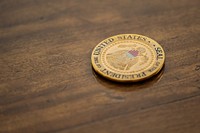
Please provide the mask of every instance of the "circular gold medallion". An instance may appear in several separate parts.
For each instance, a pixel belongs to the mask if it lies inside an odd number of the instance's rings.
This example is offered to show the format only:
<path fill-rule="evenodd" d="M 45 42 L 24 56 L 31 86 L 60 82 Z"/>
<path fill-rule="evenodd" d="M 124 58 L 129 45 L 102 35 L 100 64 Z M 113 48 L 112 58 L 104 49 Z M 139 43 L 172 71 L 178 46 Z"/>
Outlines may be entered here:
<path fill-rule="evenodd" d="M 163 48 L 155 41 L 145 36 L 134 34 L 123 34 L 119 35 L 113 36 L 104 40 L 97 45 L 94 49 L 91 57 L 92 65 L 95 71 L 106 78 L 116 81 L 123 82 L 134 82 L 143 80 L 148 78 L 158 73 L 162 68 L 164 64 L 165 58 L 165 54 Z"/>

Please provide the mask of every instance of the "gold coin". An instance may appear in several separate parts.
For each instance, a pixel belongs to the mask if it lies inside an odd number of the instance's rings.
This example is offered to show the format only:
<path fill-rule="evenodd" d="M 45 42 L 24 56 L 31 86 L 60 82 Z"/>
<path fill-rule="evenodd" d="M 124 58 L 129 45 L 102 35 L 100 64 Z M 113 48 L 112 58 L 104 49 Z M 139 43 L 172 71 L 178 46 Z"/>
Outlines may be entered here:
<path fill-rule="evenodd" d="M 92 53 L 91 58 L 92 65 L 95 71 L 104 77 L 111 80 L 122 82 L 134 82 L 143 80 L 151 77 L 159 72 L 162 68 L 164 64 L 165 58 L 165 54 L 163 48 L 155 41 L 145 36 L 140 35 L 136 34 L 121 34 L 119 35 L 113 36 L 106 39 L 99 43 L 94 49 Z"/>

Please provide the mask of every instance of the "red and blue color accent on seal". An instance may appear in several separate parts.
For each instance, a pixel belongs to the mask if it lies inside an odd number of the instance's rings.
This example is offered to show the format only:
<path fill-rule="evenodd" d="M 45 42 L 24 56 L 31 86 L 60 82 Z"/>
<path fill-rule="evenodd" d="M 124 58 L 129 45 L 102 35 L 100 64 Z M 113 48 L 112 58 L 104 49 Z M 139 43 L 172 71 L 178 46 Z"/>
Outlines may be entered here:
<path fill-rule="evenodd" d="M 133 58 L 138 56 L 139 52 L 140 51 L 135 50 L 131 50 L 127 52 L 127 56 L 130 58 Z"/>

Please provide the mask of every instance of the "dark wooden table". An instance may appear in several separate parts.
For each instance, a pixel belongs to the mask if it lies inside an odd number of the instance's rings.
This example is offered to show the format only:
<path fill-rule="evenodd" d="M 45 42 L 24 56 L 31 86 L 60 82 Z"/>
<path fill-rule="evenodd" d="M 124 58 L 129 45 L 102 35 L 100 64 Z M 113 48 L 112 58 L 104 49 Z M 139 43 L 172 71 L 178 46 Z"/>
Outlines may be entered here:
<path fill-rule="evenodd" d="M 1 0 L 0 3 L 0 133 L 24 133 L 45 132 L 52 133 L 56 132 L 63 133 L 200 133 L 200 21 L 199 17 L 200 11 L 200 0 L 194 0 L 114 0 L 98 1 L 92 0 Z M 131 84 L 119 84 L 108 81 L 95 74 L 92 69 L 90 63 L 90 57 L 92 49 L 102 40 L 110 36 L 123 33 L 135 33 L 145 35 L 158 41 L 163 47 L 166 53 L 166 62 L 165 67 L 160 74 L 153 78 L 144 82 Z"/>

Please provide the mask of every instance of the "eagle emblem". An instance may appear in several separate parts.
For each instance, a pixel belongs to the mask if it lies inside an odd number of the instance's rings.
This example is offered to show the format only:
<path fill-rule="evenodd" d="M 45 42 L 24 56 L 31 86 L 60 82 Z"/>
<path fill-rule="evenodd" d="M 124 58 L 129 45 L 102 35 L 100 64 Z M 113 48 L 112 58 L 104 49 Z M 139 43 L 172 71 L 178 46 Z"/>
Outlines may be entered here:
<path fill-rule="evenodd" d="M 142 65 L 146 63 L 147 63 L 147 62 L 149 58 L 147 56 L 146 49 L 141 47 L 135 47 L 133 48 L 134 47 L 127 49 L 122 49 L 118 51 L 116 51 L 112 53 L 107 53 L 106 57 L 107 61 L 108 62 L 110 66 L 114 67 L 115 69 L 124 70 L 130 70 L 135 64 Z"/>

